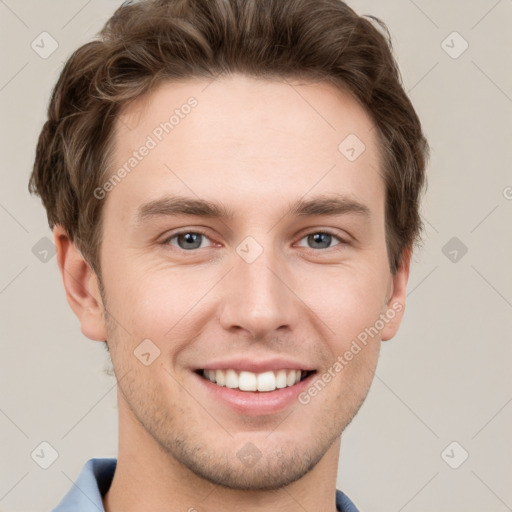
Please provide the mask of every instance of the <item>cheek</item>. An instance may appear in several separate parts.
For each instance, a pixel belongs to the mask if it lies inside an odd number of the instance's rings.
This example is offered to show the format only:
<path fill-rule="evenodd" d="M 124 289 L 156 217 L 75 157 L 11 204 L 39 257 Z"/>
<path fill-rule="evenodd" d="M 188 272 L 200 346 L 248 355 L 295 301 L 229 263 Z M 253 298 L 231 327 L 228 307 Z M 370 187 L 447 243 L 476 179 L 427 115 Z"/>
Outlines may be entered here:
<path fill-rule="evenodd" d="M 119 329 L 119 335 L 132 340 L 129 345 L 136 345 L 145 339 L 153 340 L 162 351 L 172 343 L 173 351 L 177 352 L 195 336 L 202 322 L 207 321 L 212 312 L 212 304 L 209 300 L 209 292 L 218 280 L 218 276 L 203 268 L 196 271 L 189 268 L 185 269 L 169 268 L 161 269 L 156 266 L 150 268 L 134 266 L 124 271 L 124 275 L 129 275 L 131 279 L 112 279 L 108 291 L 108 308 L 123 329 Z"/>
<path fill-rule="evenodd" d="M 338 268 L 320 269 L 314 272 L 304 273 L 302 278 L 297 281 L 297 294 L 327 326 L 330 338 L 340 345 L 340 349 L 360 333 L 373 326 L 381 313 L 385 302 L 388 281 L 385 269 L 374 270 L 378 267 L 369 267 L 365 269 L 359 268 Z"/>

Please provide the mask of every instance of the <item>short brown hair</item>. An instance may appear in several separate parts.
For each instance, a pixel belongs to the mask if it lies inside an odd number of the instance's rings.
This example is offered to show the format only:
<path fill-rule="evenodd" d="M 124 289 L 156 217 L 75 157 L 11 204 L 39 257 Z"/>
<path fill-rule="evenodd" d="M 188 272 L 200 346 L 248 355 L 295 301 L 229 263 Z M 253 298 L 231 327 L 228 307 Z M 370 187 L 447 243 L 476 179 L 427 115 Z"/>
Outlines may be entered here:
<path fill-rule="evenodd" d="M 383 173 L 386 189 L 386 239 L 391 272 L 395 272 L 400 264 L 404 249 L 411 248 L 419 237 L 422 225 L 419 209 L 419 200 L 425 181 L 425 168 L 429 150 L 419 119 L 403 88 L 399 70 L 392 54 L 391 40 L 386 25 L 372 16 L 360 16 L 340 0 L 143 0 L 139 2 L 125 2 L 108 21 L 97 38 L 76 50 L 67 62 L 52 93 L 47 120 L 40 135 L 29 190 L 40 195 L 46 209 L 50 227 L 61 224 L 95 272 L 100 276 L 99 249 L 101 242 L 102 201 L 92 192 L 109 176 L 115 121 L 123 107 L 165 81 L 212 77 L 237 72 L 261 78 L 296 78 L 329 82 L 350 92 L 370 115 L 376 125 L 380 143 Z"/>

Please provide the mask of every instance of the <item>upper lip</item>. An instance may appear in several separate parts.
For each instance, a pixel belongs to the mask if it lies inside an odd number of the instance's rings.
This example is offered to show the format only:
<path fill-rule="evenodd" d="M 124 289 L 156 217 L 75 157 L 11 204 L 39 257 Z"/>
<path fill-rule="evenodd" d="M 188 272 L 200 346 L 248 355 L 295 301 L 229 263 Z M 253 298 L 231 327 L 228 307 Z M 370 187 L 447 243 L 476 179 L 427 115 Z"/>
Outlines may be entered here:
<path fill-rule="evenodd" d="M 275 358 L 263 360 L 249 359 L 246 357 L 242 358 L 227 360 L 221 360 L 209 363 L 196 369 L 215 370 L 219 369 L 223 370 L 232 369 L 239 371 L 249 371 L 255 373 L 261 373 L 267 371 L 276 371 L 282 369 L 292 369 L 310 371 L 316 370 L 308 364 L 284 358 Z"/>

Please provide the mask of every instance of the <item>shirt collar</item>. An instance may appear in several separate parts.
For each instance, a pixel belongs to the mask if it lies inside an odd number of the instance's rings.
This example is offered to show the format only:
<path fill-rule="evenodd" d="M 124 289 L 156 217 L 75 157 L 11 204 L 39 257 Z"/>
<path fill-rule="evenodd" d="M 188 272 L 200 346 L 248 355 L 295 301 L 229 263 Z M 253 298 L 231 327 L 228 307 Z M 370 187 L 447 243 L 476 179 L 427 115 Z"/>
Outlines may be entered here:
<path fill-rule="evenodd" d="M 105 512 L 102 501 L 102 497 L 108 490 L 112 481 L 117 461 L 115 458 L 92 458 L 86 462 L 75 482 L 56 508 L 51 512 L 68 512 L 71 510 L 76 510 L 82 512 Z"/>

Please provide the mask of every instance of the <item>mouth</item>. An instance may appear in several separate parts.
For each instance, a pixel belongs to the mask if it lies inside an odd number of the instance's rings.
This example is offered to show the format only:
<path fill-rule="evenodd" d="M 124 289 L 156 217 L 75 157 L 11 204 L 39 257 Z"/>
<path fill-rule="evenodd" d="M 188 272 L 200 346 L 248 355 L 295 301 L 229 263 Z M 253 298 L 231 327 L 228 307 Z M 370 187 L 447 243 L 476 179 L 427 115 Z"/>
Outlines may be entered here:
<path fill-rule="evenodd" d="M 198 369 L 194 371 L 204 379 L 210 381 L 218 386 L 246 392 L 271 392 L 280 389 L 292 387 L 304 380 L 316 372 L 316 370 L 282 369 L 257 373 L 232 369 Z"/>

